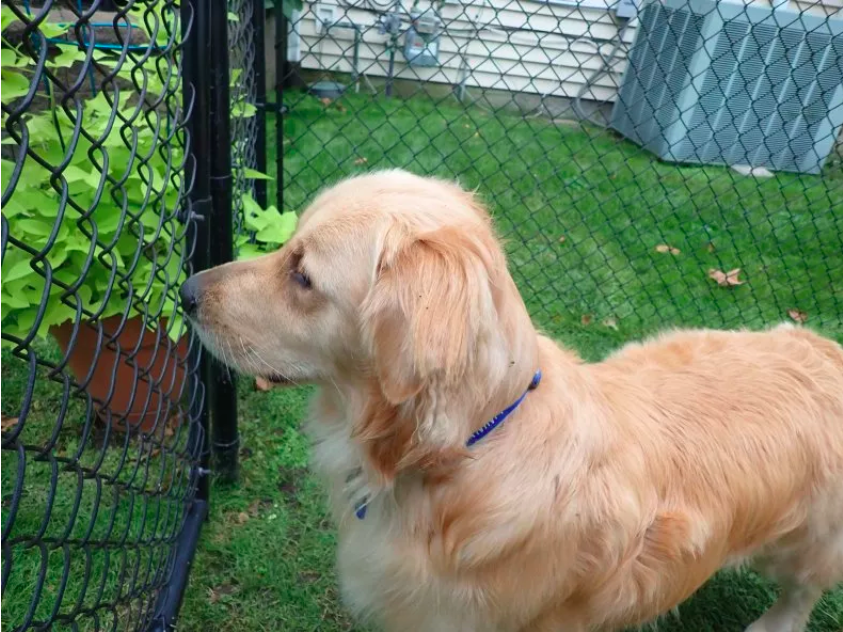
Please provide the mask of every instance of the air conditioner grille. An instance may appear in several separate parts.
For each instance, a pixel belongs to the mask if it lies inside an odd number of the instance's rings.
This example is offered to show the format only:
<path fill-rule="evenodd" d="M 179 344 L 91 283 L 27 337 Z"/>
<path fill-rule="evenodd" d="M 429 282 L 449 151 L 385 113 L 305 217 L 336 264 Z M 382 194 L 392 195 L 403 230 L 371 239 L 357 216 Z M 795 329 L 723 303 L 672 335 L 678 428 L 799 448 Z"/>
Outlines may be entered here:
<path fill-rule="evenodd" d="M 795 171 L 819 172 L 843 121 L 843 19 L 820 20 L 785 12 L 696 0 L 665 0 L 646 5 L 641 14 L 641 24 L 612 118 L 613 128 L 667 160 L 700 163 L 743 164 Z"/>

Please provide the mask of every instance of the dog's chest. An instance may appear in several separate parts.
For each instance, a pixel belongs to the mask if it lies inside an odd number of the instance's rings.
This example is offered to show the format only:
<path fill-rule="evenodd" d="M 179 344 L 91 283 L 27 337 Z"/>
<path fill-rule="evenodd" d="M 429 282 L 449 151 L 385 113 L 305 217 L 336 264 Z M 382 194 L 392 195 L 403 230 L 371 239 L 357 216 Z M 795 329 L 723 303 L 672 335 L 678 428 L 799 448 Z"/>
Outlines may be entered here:
<path fill-rule="evenodd" d="M 441 591 L 441 583 L 432 581 L 434 574 L 423 542 L 404 529 L 406 521 L 393 489 L 388 492 L 373 489 L 369 484 L 359 449 L 350 436 L 351 422 L 340 415 L 311 418 L 307 430 L 313 442 L 313 466 L 329 488 L 331 510 L 338 529 L 338 572 L 344 603 L 360 617 L 377 617 L 383 612 L 404 613 L 413 618 L 422 617 L 425 609 L 435 610 L 434 603 L 441 609 L 449 597 Z M 370 501 L 362 519 L 354 510 L 366 497 Z M 407 504 L 418 505 L 416 497 Z"/>

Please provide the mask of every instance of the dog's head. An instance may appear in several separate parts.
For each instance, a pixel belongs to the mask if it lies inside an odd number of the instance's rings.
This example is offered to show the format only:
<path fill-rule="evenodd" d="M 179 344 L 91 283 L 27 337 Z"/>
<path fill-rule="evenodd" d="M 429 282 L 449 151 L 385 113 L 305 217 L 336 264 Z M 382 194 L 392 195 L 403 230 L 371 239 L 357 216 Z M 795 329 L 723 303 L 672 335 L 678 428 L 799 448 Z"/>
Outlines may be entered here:
<path fill-rule="evenodd" d="M 359 435 L 379 444 L 399 442 L 380 458 L 392 466 L 422 458 L 419 454 L 408 458 L 408 446 L 426 439 L 445 446 L 463 441 L 471 429 L 456 418 L 473 418 L 499 403 L 496 395 L 512 376 L 515 390 L 503 388 L 505 398 L 519 391 L 535 369 L 535 337 L 523 304 L 508 273 L 505 260 L 487 214 L 473 195 L 453 184 L 394 171 L 348 179 L 321 194 L 302 215 L 295 235 L 278 252 L 250 261 L 231 263 L 192 276 L 182 288 L 182 299 L 189 316 L 204 343 L 219 359 L 244 373 L 268 377 L 277 382 L 312 382 L 366 394 L 365 427 L 357 428 Z M 399 419 L 411 419 L 404 429 Z"/>

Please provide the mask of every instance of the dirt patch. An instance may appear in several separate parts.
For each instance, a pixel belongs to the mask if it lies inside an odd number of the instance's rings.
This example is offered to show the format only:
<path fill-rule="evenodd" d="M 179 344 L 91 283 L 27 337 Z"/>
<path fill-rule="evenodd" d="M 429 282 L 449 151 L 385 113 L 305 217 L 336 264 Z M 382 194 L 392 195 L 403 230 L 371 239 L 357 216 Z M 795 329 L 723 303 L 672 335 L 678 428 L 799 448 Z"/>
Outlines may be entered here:
<path fill-rule="evenodd" d="M 299 468 L 287 469 L 279 468 L 279 477 L 277 485 L 278 489 L 282 492 L 284 502 L 291 507 L 299 507 L 301 503 L 298 496 L 302 481 L 307 474 L 306 468 Z"/>

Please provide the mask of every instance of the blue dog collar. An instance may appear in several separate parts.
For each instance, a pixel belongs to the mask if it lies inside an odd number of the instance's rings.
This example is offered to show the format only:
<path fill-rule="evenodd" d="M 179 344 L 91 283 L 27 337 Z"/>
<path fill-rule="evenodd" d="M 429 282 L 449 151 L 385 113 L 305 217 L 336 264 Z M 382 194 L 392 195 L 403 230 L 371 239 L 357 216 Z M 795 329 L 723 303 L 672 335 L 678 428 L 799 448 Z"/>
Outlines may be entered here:
<path fill-rule="evenodd" d="M 466 447 L 470 447 L 484 438 L 507 419 L 521 404 L 529 393 L 537 388 L 541 382 L 542 376 L 541 370 L 537 370 L 529 386 L 516 401 L 493 417 L 490 421 L 472 434 L 466 442 Z M 355 514 L 358 519 L 362 520 L 365 518 L 369 501 L 369 496 L 366 496 L 355 505 Z"/>

